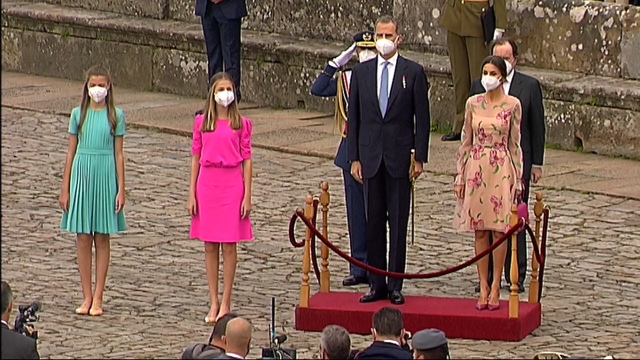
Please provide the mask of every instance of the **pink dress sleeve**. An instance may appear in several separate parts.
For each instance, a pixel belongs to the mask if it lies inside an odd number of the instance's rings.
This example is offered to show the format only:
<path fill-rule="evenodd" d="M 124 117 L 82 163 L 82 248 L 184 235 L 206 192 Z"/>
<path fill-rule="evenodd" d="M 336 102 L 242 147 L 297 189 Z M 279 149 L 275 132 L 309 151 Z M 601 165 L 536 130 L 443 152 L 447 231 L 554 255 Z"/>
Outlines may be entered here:
<path fill-rule="evenodd" d="M 521 125 L 522 113 L 520 101 L 517 98 L 513 109 L 511 119 L 509 138 L 508 148 L 515 173 L 516 189 L 524 190 L 522 181 L 523 173 L 523 156 L 520 143 L 521 141 Z"/>
<path fill-rule="evenodd" d="M 251 159 L 252 153 L 251 143 L 252 129 L 252 122 L 247 118 L 243 118 L 243 126 L 242 131 L 240 137 L 240 154 L 243 160 Z"/>
<path fill-rule="evenodd" d="M 461 144 L 456 155 L 457 174 L 454 183 L 456 185 L 465 185 L 465 171 L 467 162 L 470 156 L 470 151 L 472 147 L 474 135 L 472 123 L 473 121 L 473 108 L 471 104 L 472 96 L 467 101 L 465 107 L 465 112 L 464 123 L 461 135 L 462 139 Z"/>
<path fill-rule="evenodd" d="M 193 134 L 191 151 L 193 155 L 200 156 L 202 148 L 202 134 L 201 129 L 204 115 L 197 115 L 194 120 Z"/>

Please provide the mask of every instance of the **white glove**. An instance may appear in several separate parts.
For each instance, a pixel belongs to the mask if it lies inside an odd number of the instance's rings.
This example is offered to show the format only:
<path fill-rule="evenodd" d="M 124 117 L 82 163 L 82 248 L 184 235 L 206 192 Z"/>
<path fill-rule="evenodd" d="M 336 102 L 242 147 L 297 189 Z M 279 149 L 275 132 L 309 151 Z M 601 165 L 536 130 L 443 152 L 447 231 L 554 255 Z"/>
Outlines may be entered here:
<path fill-rule="evenodd" d="M 498 39 L 502 38 L 505 32 L 505 30 L 496 28 L 494 31 L 493 40 L 494 41 L 498 40 Z"/>
<path fill-rule="evenodd" d="M 349 63 L 349 62 L 352 58 L 356 48 L 356 43 L 354 42 L 349 48 L 344 51 L 338 56 L 328 63 L 335 68 L 340 68 L 344 66 Z"/>

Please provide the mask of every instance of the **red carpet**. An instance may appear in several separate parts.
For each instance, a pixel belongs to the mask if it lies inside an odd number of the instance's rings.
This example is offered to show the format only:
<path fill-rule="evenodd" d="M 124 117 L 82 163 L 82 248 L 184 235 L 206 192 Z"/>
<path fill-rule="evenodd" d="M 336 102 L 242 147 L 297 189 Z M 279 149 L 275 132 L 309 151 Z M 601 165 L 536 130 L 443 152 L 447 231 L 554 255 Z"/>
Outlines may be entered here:
<path fill-rule="evenodd" d="M 402 311 L 405 329 L 413 333 L 426 328 L 436 328 L 444 331 L 448 338 L 457 338 L 485 340 L 520 341 L 541 325 L 541 305 L 521 301 L 519 318 L 509 319 L 508 314 L 508 301 L 502 301 L 500 310 L 493 311 L 475 309 L 476 299 L 406 296 L 405 304 L 396 307 Z M 299 330 L 320 332 L 325 326 L 333 324 L 345 327 L 349 332 L 363 335 L 371 333 L 373 314 L 382 307 L 391 305 L 387 300 L 364 304 L 359 303 L 360 293 L 344 292 L 319 293 L 311 296 L 308 308 L 295 307 L 295 328 Z"/>

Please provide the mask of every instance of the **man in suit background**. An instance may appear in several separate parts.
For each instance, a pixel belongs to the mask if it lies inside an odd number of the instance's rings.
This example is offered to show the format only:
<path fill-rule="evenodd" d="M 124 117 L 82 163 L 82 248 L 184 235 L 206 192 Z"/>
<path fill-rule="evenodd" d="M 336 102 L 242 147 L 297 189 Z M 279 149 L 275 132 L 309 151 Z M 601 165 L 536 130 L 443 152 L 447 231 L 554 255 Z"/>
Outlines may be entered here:
<path fill-rule="evenodd" d="M 406 260 L 406 242 L 411 192 L 411 178 L 416 178 L 423 172 L 423 163 L 427 162 L 430 126 L 430 119 L 428 95 L 428 82 L 422 66 L 398 55 L 397 47 L 403 39 L 398 33 L 397 21 L 388 16 L 384 16 L 376 22 L 375 36 L 378 53 L 377 58 L 355 65 L 352 71 L 348 111 L 349 129 L 347 136 L 348 155 L 351 162 L 351 174 L 358 181 L 364 183 L 365 203 L 367 218 L 367 259 L 369 265 L 379 269 L 387 270 L 387 220 L 389 225 L 389 250 L 388 267 L 390 271 L 404 273 Z M 384 276 L 370 274 L 370 292 L 360 298 L 361 303 L 388 299 L 394 304 L 403 304 L 402 279 L 389 278 L 388 284 Z M 415 171 L 411 173 L 411 152 L 415 148 Z"/>
<path fill-rule="evenodd" d="M 346 137 L 348 129 L 348 120 L 347 116 L 351 75 L 351 69 L 338 70 L 348 64 L 355 52 L 360 62 L 364 62 L 376 57 L 374 35 L 373 31 L 362 31 L 353 36 L 354 42 L 350 47 L 328 63 L 323 71 L 314 82 L 310 90 L 313 95 L 323 97 L 335 97 L 336 109 L 335 115 L 336 125 L 342 132 L 342 136 L 335 159 L 334 164 L 342 169 L 343 175 L 348 229 L 349 235 L 350 253 L 353 258 L 366 264 L 367 260 L 366 253 L 366 222 L 365 205 L 363 185 L 354 179 L 350 172 L 351 165 L 349 164 Z M 350 275 L 343 279 L 342 286 L 351 286 L 368 283 L 366 271 L 360 267 L 349 264 Z M 333 76 L 337 73 L 337 77 Z"/>
<path fill-rule="evenodd" d="M 481 76 L 481 66 L 484 59 L 489 53 L 484 37 L 484 32 L 480 18 L 481 14 L 488 9 L 490 4 L 487 0 L 446 0 L 442 12 L 439 23 L 447 32 L 447 45 L 450 62 L 455 98 L 456 113 L 454 120 L 452 133 L 443 136 L 442 141 L 461 141 L 461 132 L 464 121 L 465 108 L 471 81 Z M 493 35 L 493 40 L 500 38 L 504 34 L 507 24 L 506 0 L 493 0 L 493 5 L 496 21 L 496 28 Z"/>
<path fill-rule="evenodd" d="M 354 359 L 364 360 L 369 359 L 413 359 L 413 354 L 402 346 L 404 341 L 405 333 L 401 311 L 392 307 L 383 307 L 373 315 L 373 329 L 372 327 L 373 342 L 369 347 L 361 351 L 355 355 Z"/>
<path fill-rule="evenodd" d="M 241 99 L 241 24 L 242 18 L 247 15 L 246 0 L 196 0 L 195 9 L 195 15 L 200 17 L 202 25 L 206 48 L 208 61 L 208 83 L 215 74 L 222 71 L 229 73 L 234 80 L 236 89 L 236 101 L 239 103 Z"/>
<path fill-rule="evenodd" d="M 230 320 L 227 324 L 224 339 L 224 343 L 225 353 L 215 359 L 245 359 L 250 350 L 252 331 L 250 323 L 246 320 L 240 317 L 237 317 Z"/>
<path fill-rule="evenodd" d="M 10 329 L 8 324 L 13 307 L 13 295 L 10 286 L 6 281 L 2 281 L 0 294 L 1 300 L 1 340 L 2 346 L 1 351 L 1 359 L 39 359 L 37 348 L 36 340 L 13 331 Z"/>
<path fill-rule="evenodd" d="M 508 75 L 503 85 L 506 94 L 516 97 L 520 100 L 522 108 L 521 133 L 521 146 L 523 154 L 523 183 L 525 187 L 522 193 L 523 202 L 528 203 L 530 186 L 530 182 L 537 183 L 542 176 L 542 169 L 544 158 L 546 128 L 543 101 L 540 83 L 537 79 L 515 70 L 518 60 L 518 46 L 512 38 L 503 37 L 495 41 L 492 46 L 492 54 L 503 58 L 507 64 Z M 518 282 L 519 292 L 524 292 L 524 282 L 527 271 L 527 249 L 529 245 L 526 240 L 525 232 L 518 233 L 517 248 Z M 486 92 L 479 79 L 475 79 L 470 90 L 470 96 Z M 507 288 L 511 286 L 510 273 L 511 256 L 508 255 L 505 264 L 505 279 Z M 488 282 L 492 284 L 492 259 L 490 255 L 489 273 Z M 511 254 L 511 242 L 507 240 L 508 248 L 507 254 Z M 479 292 L 479 284 L 475 291 Z"/>

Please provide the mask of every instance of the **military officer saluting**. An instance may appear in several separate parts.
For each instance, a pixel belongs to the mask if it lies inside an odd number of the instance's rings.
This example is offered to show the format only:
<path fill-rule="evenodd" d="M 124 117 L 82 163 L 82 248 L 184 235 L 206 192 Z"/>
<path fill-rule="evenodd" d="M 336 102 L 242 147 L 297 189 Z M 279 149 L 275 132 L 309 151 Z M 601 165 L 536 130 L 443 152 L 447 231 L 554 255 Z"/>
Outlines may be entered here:
<path fill-rule="evenodd" d="M 348 160 L 346 138 L 348 131 L 347 107 L 349 100 L 349 90 L 351 70 L 347 69 L 341 70 L 356 54 L 360 62 L 368 61 L 376 58 L 377 52 L 375 46 L 374 33 L 370 31 L 362 31 L 353 36 L 354 43 L 338 56 L 330 61 L 311 87 L 311 94 L 321 97 L 336 97 L 335 121 L 338 128 L 342 133 L 342 138 L 334 161 L 335 165 L 342 169 L 343 174 L 351 256 L 363 263 L 367 263 L 367 253 L 365 232 L 366 228 L 366 218 L 363 185 L 355 180 L 349 171 L 351 166 Z M 350 275 L 343 280 L 343 286 L 349 286 L 368 283 L 366 270 L 351 264 L 350 269 Z"/>

